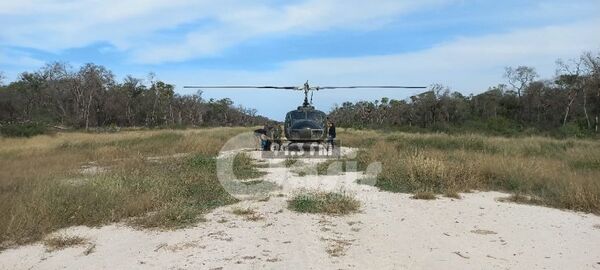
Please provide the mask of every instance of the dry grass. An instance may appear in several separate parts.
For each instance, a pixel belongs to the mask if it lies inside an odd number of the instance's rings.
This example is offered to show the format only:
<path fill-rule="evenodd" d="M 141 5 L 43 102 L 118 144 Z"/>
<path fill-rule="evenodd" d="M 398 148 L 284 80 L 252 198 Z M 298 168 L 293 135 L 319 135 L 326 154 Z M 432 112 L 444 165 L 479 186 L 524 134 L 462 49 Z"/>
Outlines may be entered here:
<path fill-rule="evenodd" d="M 510 202 L 524 204 L 543 205 L 543 201 L 541 199 L 531 196 L 527 196 L 518 194 L 514 194 L 504 198 L 499 198 L 496 200 L 503 202 Z"/>
<path fill-rule="evenodd" d="M 295 164 L 291 171 L 302 177 L 309 175 L 313 176 L 316 175 L 340 175 L 347 171 L 353 171 L 356 169 L 353 167 L 354 170 L 346 168 L 348 163 L 354 162 L 352 161 L 348 161 L 345 159 L 331 159 L 319 163 L 313 164 L 303 164 L 303 166 L 299 166 L 300 161 Z"/>
<path fill-rule="evenodd" d="M 75 246 L 80 246 L 89 243 L 87 239 L 77 236 L 72 236 L 56 235 L 58 236 L 53 236 L 46 238 L 43 242 L 46 247 L 46 250 L 50 252 L 67 248 Z"/>
<path fill-rule="evenodd" d="M 288 202 L 288 208 L 294 211 L 304 213 L 321 213 L 335 215 L 342 215 L 357 212 L 361 205 L 359 201 L 349 194 L 329 192 L 303 192 L 293 196 Z"/>
<path fill-rule="evenodd" d="M 236 178 L 241 180 L 258 178 L 265 175 L 266 173 L 258 170 L 257 167 L 263 165 L 260 165 L 246 153 L 239 153 L 234 157 L 233 164 L 233 171 Z"/>
<path fill-rule="evenodd" d="M 237 201 L 223 190 L 216 177 L 216 163 L 214 158 L 227 139 L 249 129 L 241 128 L 212 128 L 208 129 L 177 131 L 134 131 L 106 134 L 76 133 L 62 133 L 25 138 L 0 138 L 0 231 L 0 249 L 39 240 L 45 235 L 58 229 L 75 225 L 95 226 L 124 220 L 141 227 L 175 228 L 199 221 L 203 212 L 218 206 Z M 107 170 L 92 174 L 81 172 L 82 165 L 92 163 Z M 183 157 L 179 153 L 189 153 Z"/>
<path fill-rule="evenodd" d="M 542 137 L 507 138 L 476 135 L 419 134 L 397 132 L 387 133 L 372 131 L 341 130 L 339 136 L 346 146 L 363 147 L 364 151 L 359 152 L 358 160 L 359 168 L 364 169 L 367 164 L 378 160 L 383 166 L 383 171 L 379 174 L 376 185 L 384 190 L 409 193 L 428 192 L 439 194 L 456 194 L 473 190 L 494 190 L 518 194 L 513 201 L 538 204 L 559 208 L 563 208 L 600 214 L 600 142 L 594 140 L 572 139 L 561 140 Z M 524 196 L 535 200 L 524 200 L 519 196 Z"/>
<path fill-rule="evenodd" d="M 215 207 L 236 202 L 216 180 L 216 155 L 227 139 L 250 128 L 213 128 L 186 131 L 153 130 L 98 134 L 74 132 L 23 138 L 0 138 L 0 248 L 41 240 L 44 236 L 61 228 L 77 225 L 96 226 L 113 222 L 124 221 L 146 228 L 176 228 L 202 220 L 202 214 Z M 415 193 L 452 194 L 474 190 L 498 190 L 516 194 L 509 201 L 538 204 L 600 214 L 600 142 L 591 140 L 560 140 L 538 137 L 508 138 L 473 135 L 386 133 L 374 131 L 340 131 L 339 136 L 346 146 L 363 147 L 358 156 L 359 169 L 374 161 L 382 162 L 383 170 L 378 176 L 377 185 L 384 190 Z M 290 209 L 302 212 L 317 212 L 339 214 L 356 211 L 361 204 L 350 196 L 342 194 L 314 194 L 310 196 L 296 196 L 289 203 Z M 249 178 L 260 177 L 260 173 L 251 159 L 241 155 L 237 159 L 236 175 Z M 271 189 L 258 182 L 240 183 L 244 190 L 251 188 Z M 82 172 L 82 165 L 93 163 L 100 169 L 94 174 Z M 320 168 L 328 168 L 330 164 L 320 164 Z M 189 153 L 185 158 L 180 153 Z"/>
<path fill-rule="evenodd" d="M 449 190 L 444 193 L 444 195 L 445 197 L 457 199 L 462 199 L 462 197 L 459 193 L 454 191 Z"/>
<path fill-rule="evenodd" d="M 232 213 L 235 215 L 241 216 L 245 216 L 255 214 L 256 212 L 254 209 L 250 208 L 242 208 L 236 207 L 232 209 Z"/>
<path fill-rule="evenodd" d="M 336 239 L 323 239 L 328 242 L 327 249 L 326 247 L 326 252 L 332 257 L 340 257 L 345 256 L 348 249 L 352 244 L 352 240 Z"/>
<path fill-rule="evenodd" d="M 256 221 L 263 220 L 264 216 L 254 210 L 255 209 L 249 208 L 242 208 L 236 207 L 232 209 L 232 214 L 244 217 L 245 220 L 250 221 Z"/>
<path fill-rule="evenodd" d="M 289 168 L 295 166 L 299 166 L 301 163 L 301 161 L 297 159 L 293 158 L 287 158 L 283 163 L 283 165 L 287 168 Z"/>
<path fill-rule="evenodd" d="M 413 196 L 411 196 L 412 199 L 423 200 L 433 200 L 437 199 L 435 194 L 433 192 L 429 192 L 421 191 L 420 192 L 416 192 Z"/>

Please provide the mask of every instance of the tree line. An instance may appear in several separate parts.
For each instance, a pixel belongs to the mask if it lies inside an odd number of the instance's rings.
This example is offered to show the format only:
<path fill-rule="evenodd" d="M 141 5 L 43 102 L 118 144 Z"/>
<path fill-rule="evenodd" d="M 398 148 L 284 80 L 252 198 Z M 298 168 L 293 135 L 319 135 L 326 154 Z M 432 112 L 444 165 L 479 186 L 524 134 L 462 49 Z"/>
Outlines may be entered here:
<path fill-rule="evenodd" d="M 598 134 L 600 117 L 600 53 L 585 52 L 578 58 L 566 61 L 558 60 L 556 64 L 556 76 L 551 79 L 540 79 L 534 68 L 526 66 L 506 67 L 504 76 L 506 83 L 495 86 L 480 94 L 466 96 L 441 85 L 433 85 L 428 91 L 404 100 L 398 100 L 385 98 L 373 101 L 347 102 L 335 107 L 328 115 L 338 126 L 360 128 L 390 128 L 465 132 L 478 131 L 503 134 L 523 133 L 548 133 L 560 135 L 589 135 Z"/>
<path fill-rule="evenodd" d="M 541 79 L 534 68 L 526 66 L 507 67 L 504 75 L 506 83 L 495 86 L 480 94 L 467 96 L 442 85 L 434 85 L 427 91 L 404 100 L 384 98 L 374 101 L 346 102 L 334 108 L 328 115 L 340 127 L 369 128 L 386 128 L 412 130 L 428 130 L 452 132 L 487 132 L 497 134 L 532 133 L 549 133 L 563 135 L 584 135 L 599 134 L 600 116 L 600 53 L 585 52 L 578 58 L 566 61 L 558 60 L 556 66 L 556 77 L 549 79 Z M 0 72 L 0 132 L 9 125 L 38 123 L 47 126 L 82 128 L 127 127 L 242 126 L 252 126 L 265 124 L 269 119 L 257 115 L 256 110 L 233 105 L 231 99 L 203 100 L 201 92 L 191 95 L 179 95 L 174 92 L 174 86 L 159 80 L 152 73 L 145 79 L 128 76 L 118 83 L 112 72 L 103 66 L 90 63 L 75 69 L 65 63 L 55 62 L 47 64 L 35 72 L 22 72 L 16 80 L 5 85 Z"/>
<path fill-rule="evenodd" d="M 231 99 L 207 100 L 203 99 L 200 91 L 192 95 L 180 95 L 174 92 L 174 86 L 156 79 L 151 73 L 146 80 L 127 75 L 121 82 L 116 81 L 115 77 L 111 71 L 103 66 L 90 63 L 82 66 L 76 70 L 66 63 L 55 62 L 47 64 L 37 71 L 21 73 L 16 80 L 4 86 L 0 72 L 0 126 L 23 123 L 39 123 L 64 127 L 84 128 L 86 129 L 111 126 L 126 127 L 136 126 L 147 127 L 200 126 L 235 126 L 264 124 L 268 119 L 256 114 L 256 110 L 233 105 Z"/>

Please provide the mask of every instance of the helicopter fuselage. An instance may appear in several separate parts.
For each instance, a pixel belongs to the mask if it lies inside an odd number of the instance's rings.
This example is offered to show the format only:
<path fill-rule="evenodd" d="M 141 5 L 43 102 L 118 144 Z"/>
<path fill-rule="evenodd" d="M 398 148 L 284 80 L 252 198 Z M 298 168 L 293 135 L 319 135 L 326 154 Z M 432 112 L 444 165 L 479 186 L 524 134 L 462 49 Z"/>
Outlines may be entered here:
<path fill-rule="evenodd" d="M 327 130 L 326 115 L 324 112 L 314 109 L 314 107 L 309 105 L 303 105 L 294 110 L 287 113 L 284 124 L 284 133 L 288 141 L 295 142 L 323 142 L 327 137 Z"/>

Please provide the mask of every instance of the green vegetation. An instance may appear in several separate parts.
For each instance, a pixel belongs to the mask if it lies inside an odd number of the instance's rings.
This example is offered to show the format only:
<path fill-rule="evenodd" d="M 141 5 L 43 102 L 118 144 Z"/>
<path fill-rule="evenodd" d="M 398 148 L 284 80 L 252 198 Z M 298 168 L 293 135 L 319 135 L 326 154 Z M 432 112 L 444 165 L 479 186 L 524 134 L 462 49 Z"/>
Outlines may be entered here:
<path fill-rule="evenodd" d="M 51 136 L 38 136 L 31 138 L 12 138 L 0 139 L 0 227 L 0 248 L 40 240 L 45 235 L 61 228 L 77 225 L 96 226 L 113 222 L 124 221 L 132 225 L 147 228 L 176 228 L 200 221 L 203 213 L 216 207 L 237 202 L 222 187 L 216 177 L 216 153 L 228 138 L 247 129 L 241 128 L 221 128 L 183 131 L 139 131 L 104 134 L 74 133 L 61 133 Z"/>
<path fill-rule="evenodd" d="M 8 124 L 0 125 L 0 135 L 7 137 L 31 137 L 37 135 L 43 134 L 47 132 L 46 127 L 44 124 L 32 122 L 26 123 L 12 123 Z"/>
<path fill-rule="evenodd" d="M 507 192 L 535 200 L 524 200 L 518 196 L 516 201 L 525 202 L 600 214 L 600 171 L 598 167 L 600 156 L 600 142 L 595 140 L 573 139 L 553 139 L 541 137 L 531 137 L 509 138 L 467 134 L 463 135 L 433 134 L 421 134 L 344 129 L 340 129 L 338 135 L 346 146 L 363 146 L 357 158 L 359 169 L 363 169 L 366 165 L 376 161 L 382 163 L 382 172 L 378 175 L 376 186 L 388 191 L 421 194 L 445 194 L 450 197 L 457 197 L 459 192 L 468 192 L 472 190 L 494 190 Z M 364 146 L 365 140 L 373 140 L 372 145 Z"/>
<path fill-rule="evenodd" d="M 296 166 L 302 162 L 297 159 L 291 158 L 286 158 L 284 162 L 284 166 L 287 168 L 289 168 L 293 166 Z"/>
<path fill-rule="evenodd" d="M 357 212 L 360 206 L 360 202 L 350 195 L 345 193 L 321 192 L 306 192 L 295 195 L 288 202 L 288 208 L 294 211 L 304 213 L 320 213 L 336 215 L 342 215 Z"/>
<path fill-rule="evenodd" d="M 593 170 L 600 171 L 600 158 L 599 160 L 597 156 L 594 160 L 593 157 L 588 160 L 585 159 L 573 160 L 569 162 L 570 167 L 577 170 Z"/>
<path fill-rule="evenodd" d="M 226 98 L 215 100 L 206 100 L 201 97 L 201 92 L 190 95 L 182 95 L 175 93 L 175 86 L 159 80 L 151 79 L 149 84 L 145 84 L 143 79 L 127 76 L 120 82 L 116 81 L 114 74 L 104 66 L 88 63 L 75 70 L 66 62 L 55 62 L 47 64 L 38 70 L 31 72 L 24 72 L 14 81 L 6 85 L 0 83 L 0 136 L 31 136 L 43 133 L 43 126 L 31 122 L 39 122 L 71 128 L 81 128 L 102 132 L 116 132 L 121 127 L 134 127 L 184 129 L 188 127 L 207 126 L 252 126 L 261 125 L 270 120 L 265 117 L 256 115 L 256 110 L 233 106 L 233 100 Z"/>
<path fill-rule="evenodd" d="M 525 66 L 507 67 L 504 76 L 506 80 L 495 86 L 478 90 L 476 95 L 466 95 L 458 91 L 454 91 L 442 85 L 432 85 L 429 89 L 402 100 L 398 100 L 382 97 L 378 100 L 351 102 L 344 102 L 330 112 L 329 117 L 340 127 L 363 129 L 378 129 L 399 132 L 443 132 L 449 134 L 466 134 L 475 133 L 493 136 L 520 137 L 534 135 L 542 135 L 558 138 L 581 137 L 600 137 L 600 57 L 600 52 L 584 52 L 580 57 L 566 61 L 557 61 L 556 76 L 552 78 L 540 78 L 534 68 Z"/>
<path fill-rule="evenodd" d="M 265 175 L 267 173 L 257 170 L 257 164 L 254 159 L 251 158 L 248 154 L 244 153 L 240 153 L 235 156 L 233 163 L 233 168 L 236 178 L 241 180 L 258 178 Z"/>

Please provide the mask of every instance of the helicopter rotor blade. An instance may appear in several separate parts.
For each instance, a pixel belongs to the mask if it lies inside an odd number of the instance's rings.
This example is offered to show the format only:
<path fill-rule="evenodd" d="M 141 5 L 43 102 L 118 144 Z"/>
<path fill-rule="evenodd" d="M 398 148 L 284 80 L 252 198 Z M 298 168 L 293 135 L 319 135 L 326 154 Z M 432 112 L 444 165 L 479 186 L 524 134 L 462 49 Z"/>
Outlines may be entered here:
<path fill-rule="evenodd" d="M 285 86 L 186 86 L 182 87 L 185 88 L 212 89 L 276 89 L 295 90 L 299 90 L 299 87 Z"/>
<path fill-rule="evenodd" d="M 317 90 L 328 89 L 349 89 L 368 88 L 391 89 L 425 89 L 428 87 L 420 86 L 325 86 L 321 87 L 316 87 Z"/>
<path fill-rule="evenodd" d="M 428 87 L 422 86 L 402 86 L 388 85 L 366 86 L 313 86 L 306 88 L 307 86 L 302 87 L 290 86 L 260 86 L 238 85 L 227 85 L 225 86 L 183 86 L 183 88 L 190 89 L 188 88 L 199 89 L 277 89 L 302 91 L 313 90 L 320 91 L 318 90 L 339 89 L 425 89 Z"/>

